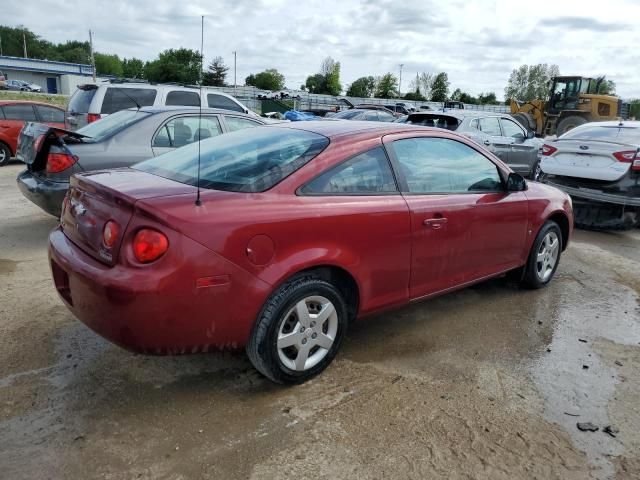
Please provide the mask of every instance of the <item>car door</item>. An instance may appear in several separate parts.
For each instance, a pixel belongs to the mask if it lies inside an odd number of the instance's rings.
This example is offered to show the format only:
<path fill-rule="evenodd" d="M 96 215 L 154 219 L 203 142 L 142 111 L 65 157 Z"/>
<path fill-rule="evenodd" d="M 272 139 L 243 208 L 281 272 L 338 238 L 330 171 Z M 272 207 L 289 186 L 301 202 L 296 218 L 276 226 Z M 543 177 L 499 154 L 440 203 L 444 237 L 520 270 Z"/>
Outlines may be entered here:
<path fill-rule="evenodd" d="M 222 130 L 220 122 L 217 115 L 209 115 L 200 117 L 196 115 L 183 115 L 181 116 L 175 116 L 163 122 L 154 135 L 152 139 L 152 145 L 153 155 L 157 156 L 189 144 L 194 142 L 200 139 L 204 140 L 221 134 Z"/>
<path fill-rule="evenodd" d="M 507 163 L 509 153 L 511 149 L 512 140 L 503 136 L 498 117 L 483 117 L 477 119 L 477 129 L 484 134 L 484 138 L 482 144 L 503 161 Z"/>
<path fill-rule="evenodd" d="M 527 135 L 524 129 L 514 121 L 506 118 L 501 118 L 500 122 L 503 132 L 504 137 L 513 139 L 507 159 L 506 163 L 515 171 L 525 176 L 529 175 L 537 159 L 538 148 L 537 144 L 527 139 Z"/>
<path fill-rule="evenodd" d="M 23 127 L 26 121 L 33 122 L 37 122 L 38 118 L 32 104 L 26 103 L 18 103 L 14 104 L 6 104 L 1 107 L 3 112 L 4 119 L 0 120 L 0 139 L 8 145 L 13 155 L 15 155 L 19 133 Z"/>
<path fill-rule="evenodd" d="M 517 267 L 521 262 L 526 237 L 527 221 L 527 199 L 523 192 L 510 193 L 505 190 L 498 166 L 479 150 L 454 138 L 430 136 L 411 136 L 405 135 L 387 135 L 384 141 L 392 157 L 401 188 L 410 210 L 412 231 L 412 247 L 410 297 L 414 299 L 430 295 Z"/>

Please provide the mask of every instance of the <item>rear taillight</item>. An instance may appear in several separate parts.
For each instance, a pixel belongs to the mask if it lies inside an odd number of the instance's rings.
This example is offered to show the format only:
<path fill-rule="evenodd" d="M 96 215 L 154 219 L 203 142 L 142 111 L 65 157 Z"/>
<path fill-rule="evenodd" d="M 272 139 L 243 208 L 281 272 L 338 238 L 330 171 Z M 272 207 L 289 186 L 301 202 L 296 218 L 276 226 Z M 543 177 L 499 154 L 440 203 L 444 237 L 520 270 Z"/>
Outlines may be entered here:
<path fill-rule="evenodd" d="M 148 263 L 156 260 L 162 256 L 168 249 L 168 239 L 164 234 L 152 229 L 141 229 L 136 234 L 133 241 L 133 247 L 134 255 L 139 262 L 144 263 Z"/>
<path fill-rule="evenodd" d="M 105 225 L 103 232 L 103 242 L 106 247 L 111 248 L 115 243 L 118 237 L 120 229 L 119 225 L 113 220 L 109 220 Z"/>
<path fill-rule="evenodd" d="M 58 173 L 63 171 L 69 168 L 74 165 L 78 161 L 78 157 L 69 154 L 59 153 L 49 153 L 47 158 L 46 171 L 48 173 Z"/>
<path fill-rule="evenodd" d="M 90 123 L 94 122 L 101 119 L 101 115 L 100 114 L 96 114 L 88 113 L 87 116 L 87 122 Z"/>
<path fill-rule="evenodd" d="M 636 158 L 636 151 L 619 151 L 621 152 L 617 152 L 613 153 L 613 155 L 618 161 L 628 163 L 632 163 Z"/>
<path fill-rule="evenodd" d="M 544 144 L 541 150 L 542 150 L 542 155 L 545 156 L 549 156 L 556 152 L 557 150 L 558 149 L 554 147 L 547 144 Z"/>

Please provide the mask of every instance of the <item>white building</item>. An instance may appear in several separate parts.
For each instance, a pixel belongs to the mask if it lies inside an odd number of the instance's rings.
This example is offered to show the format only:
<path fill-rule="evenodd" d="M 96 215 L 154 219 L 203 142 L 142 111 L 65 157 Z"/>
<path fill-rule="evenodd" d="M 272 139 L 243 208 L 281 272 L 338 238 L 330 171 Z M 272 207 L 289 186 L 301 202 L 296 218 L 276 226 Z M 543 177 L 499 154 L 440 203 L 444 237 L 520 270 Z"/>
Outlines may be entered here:
<path fill-rule="evenodd" d="M 92 82 L 93 66 L 86 64 L 78 64 L 34 59 L 4 56 L 0 56 L 0 70 L 7 79 L 20 80 L 41 85 L 43 92 L 57 94 L 70 95 L 74 93 L 77 85 Z"/>

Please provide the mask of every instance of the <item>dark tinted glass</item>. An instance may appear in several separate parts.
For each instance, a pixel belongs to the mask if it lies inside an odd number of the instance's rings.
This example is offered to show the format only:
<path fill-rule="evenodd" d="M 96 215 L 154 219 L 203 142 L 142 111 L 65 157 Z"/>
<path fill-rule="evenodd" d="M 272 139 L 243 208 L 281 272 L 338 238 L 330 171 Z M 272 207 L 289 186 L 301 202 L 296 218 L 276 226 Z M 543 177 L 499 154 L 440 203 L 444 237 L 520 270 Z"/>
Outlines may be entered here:
<path fill-rule="evenodd" d="M 208 94 L 207 96 L 208 106 L 211 108 L 217 108 L 235 111 L 244 113 L 244 109 L 239 105 L 232 100 L 227 97 L 221 95 L 215 94 Z"/>
<path fill-rule="evenodd" d="M 336 114 L 332 116 L 332 118 L 351 119 L 360 115 L 363 112 L 360 110 L 347 110 L 345 111 L 336 113 Z"/>
<path fill-rule="evenodd" d="M 129 88 L 109 87 L 106 91 L 101 110 L 102 114 L 110 114 L 122 110 L 130 108 L 137 108 L 136 102 L 140 106 L 149 106 L 153 105 L 157 94 L 156 90 L 152 88 L 145 89 L 141 88 Z"/>
<path fill-rule="evenodd" d="M 361 194 L 365 195 L 396 192 L 397 190 L 394 178 L 387 158 L 381 146 L 361 154 L 333 168 L 316 178 L 301 189 L 302 193 L 309 194 Z"/>
<path fill-rule="evenodd" d="M 88 113 L 91 102 L 97 90 L 98 89 L 77 89 L 71 98 L 68 107 L 68 112 L 79 113 Z"/>
<path fill-rule="evenodd" d="M 395 141 L 392 145 L 397 158 L 408 185 L 409 192 L 416 193 L 459 193 L 493 191 L 498 191 L 502 189 L 502 183 L 496 166 L 488 159 L 470 147 L 460 142 L 441 138 L 414 138 Z"/>
<path fill-rule="evenodd" d="M 286 128 L 269 127 L 240 130 L 192 144 L 138 164 L 134 168 L 182 183 L 196 186 L 198 174 L 198 152 L 200 147 L 200 187 L 204 188 L 240 192 L 258 192 L 267 190 L 313 159 L 317 155 L 329 144 L 329 139 L 314 133 Z"/>
<path fill-rule="evenodd" d="M 49 123 L 64 123 L 65 119 L 64 115 L 64 111 L 56 108 L 38 105 L 36 107 L 41 119 L 41 121 Z"/>
<path fill-rule="evenodd" d="M 572 129 L 563 135 L 558 139 L 565 140 L 595 140 L 608 141 L 618 143 L 640 144 L 640 127 L 634 127 L 626 126 L 622 127 L 614 126 L 593 126 L 589 124 Z"/>
<path fill-rule="evenodd" d="M 28 104 L 15 104 L 11 105 L 7 105 L 3 106 L 4 113 L 7 120 L 37 121 L 38 120 L 36 116 L 32 105 Z"/>
<path fill-rule="evenodd" d="M 172 91 L 168 93 L 166 100 L 166 105 L 193 106 L 200 106 L 200 98 L 199 94 L 195 92 L 183 91 Z"/>

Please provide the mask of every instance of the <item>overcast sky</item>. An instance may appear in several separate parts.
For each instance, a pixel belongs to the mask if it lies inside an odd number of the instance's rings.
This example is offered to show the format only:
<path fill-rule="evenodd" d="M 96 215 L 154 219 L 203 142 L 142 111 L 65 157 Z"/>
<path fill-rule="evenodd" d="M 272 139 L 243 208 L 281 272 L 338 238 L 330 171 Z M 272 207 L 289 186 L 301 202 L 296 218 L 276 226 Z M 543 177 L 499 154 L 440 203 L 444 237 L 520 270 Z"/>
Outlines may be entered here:
<path fill-rule="evenodd" d="M 287 87 L 298 89 L 309 74 L 317 72 L 323 57 L 330 56 L 341 63 L 341 80 L 344 87 L 360 76 L 399 73 L 399 64 L 403 63 L 402 88 L 404 93 L 417 72 L 447 72 L 453 89 L 457 87 L 472 94 L 493 91 L 501 98 L 510 72 L 521 64 L 554 63 L 559 65 L 561 74 L 593 76 L 605 74 L 617 83 L 617 92 L 625 98 L 640 97 L 640 0 L 609 0 L 595 3 L 592 9 L 586 1 L 548 0 L 468 0 L 369 0 L 297 0 L 191 0 L 187 2 L 160 0 L 114 0 L 107 2 L 79 0 L 31 0 L 27 2 L 9 2 L 3 7 L 0 23 L 11 26 L 24 25 L 42 37 L 55 42 L 87 38 L 89 28 L 94 31 L 95 51 L 151 60 L 163 49 L 182 47 L 200 49 L 200 15 L 205 15 L 205 63 L 220 54 L 231 68 L 227 80 L 233 84 L 233 50 L 237 51 L 237 84 L 243 84 L 246 75 L 274 67 L 285 75 Z"/>

